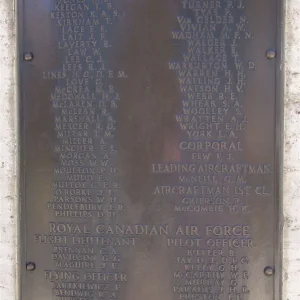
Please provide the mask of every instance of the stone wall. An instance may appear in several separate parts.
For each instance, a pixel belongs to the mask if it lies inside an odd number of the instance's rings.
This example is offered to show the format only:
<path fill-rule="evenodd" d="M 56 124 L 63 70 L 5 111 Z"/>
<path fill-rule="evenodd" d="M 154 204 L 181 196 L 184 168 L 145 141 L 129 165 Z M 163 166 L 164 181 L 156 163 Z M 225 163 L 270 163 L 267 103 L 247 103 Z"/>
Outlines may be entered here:
<path fill-rule="evenodd" d="M 17 115 L 16 86 L 17 82 L 15 74 L 16 58 L 16 45 L 14 0 L 0 0 L 0 111 L 0 300 L 19 300 L 18 289 L 18 258 L 17 245 L 18 237 L 17 224 L 19 216 L 18 197 L 18 156 Z M 285 109 L 284 146 L 284 195 L 283 208 L 284 212 L 283 263 L 283 300 L 295 300 L 300 298 L 300 283 L 299 279 L 300 273 L 300 136 L 299 132 L 300 126 L 300 0 L 288 0 L 286 4 L 286 17 L 285 24 L 286 34 L 285 51 L 286 85 L 284 105 Z"/>
<path fill-rule="evenodd" d="M 14 0 L 1 0 L 0 3 L 0 300 L 11 300 L 18 299 L 17 292 L 18 292 L 17 285 L 17 224 L 18 218 L 17 175 L 18 157 L 17 130 L 16 121 L 17 103 L 15 95 L 16 83 L 15 75 L 16 47 Z"/>
<path fill-rule="evenodd" d="M 299 282 L 300 272 L 300 136 L 299 132 L 300 128 L 300 0 L 290 0 L 286 2 L 286 12 L 285 27 L 286 31 L 285 42 L 285 71 L 286 83 L 284 104 L 285 110 L 284 143 L 284 172 L 283 203 L 284 216 L 283 259 L 283 299 L 288 300 L 300 299 L 300 286 Z"/>

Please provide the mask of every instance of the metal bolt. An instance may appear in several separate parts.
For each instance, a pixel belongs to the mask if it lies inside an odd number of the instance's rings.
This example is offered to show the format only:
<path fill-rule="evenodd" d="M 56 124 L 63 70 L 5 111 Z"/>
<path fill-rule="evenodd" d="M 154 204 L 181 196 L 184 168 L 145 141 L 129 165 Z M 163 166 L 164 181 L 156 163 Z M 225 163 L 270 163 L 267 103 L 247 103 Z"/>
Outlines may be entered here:
<path fill-rule="evenodd" d="M 34 271 L 36 267 L 35 263 L 31 262 L 30 262 L 26 264 L 26 269 L 29 271 Z"/>
<path fill-rule="evenodd" d="M 276 56 L 276 51 L 272 49 L 268 50 L 266 53 L 266 57 L 269 59 L 274 59 Z"/>
<path fill-rule="evenodd" d="M 25 53 L 24 54 L 24 60 L 28 62 L 33 60 L 33 53 L 29 52 Z"/>
<path fill-rule="evenodd" d="M 267 276 L 272 276 L 274 273 L 274 269 L 271 267 L 269 266 L 264 269 L 264 274 Z"/>

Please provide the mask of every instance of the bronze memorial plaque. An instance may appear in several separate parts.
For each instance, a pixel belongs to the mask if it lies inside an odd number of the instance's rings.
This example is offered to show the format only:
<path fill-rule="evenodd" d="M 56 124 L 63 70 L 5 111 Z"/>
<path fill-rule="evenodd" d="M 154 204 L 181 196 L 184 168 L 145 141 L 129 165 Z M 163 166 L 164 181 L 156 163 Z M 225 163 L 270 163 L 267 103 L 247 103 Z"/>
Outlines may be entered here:
<path fill-rule="evenodd" d="M 21 299 L 26 300 L 270 300 L 280 298 L 280 122 L 280 90 L 278 86 L 280 75 L 280 3 L 272 0 L 20 0 L 18 8 L 20 51 L 20 77 L 22 216 L 21 236 L 22 246 Z"/>

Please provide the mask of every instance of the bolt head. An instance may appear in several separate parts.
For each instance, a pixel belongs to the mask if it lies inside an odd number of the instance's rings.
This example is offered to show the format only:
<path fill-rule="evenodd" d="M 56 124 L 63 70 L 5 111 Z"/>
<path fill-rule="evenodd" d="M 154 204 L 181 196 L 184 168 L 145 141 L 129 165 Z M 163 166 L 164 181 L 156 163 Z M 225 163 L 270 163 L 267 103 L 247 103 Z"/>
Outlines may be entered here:
<path fill-rule="evenodd" d="M 33 60 L 33 53 L 29 52 L 25 52 L 27 53 L 24 53 L 24 60 L 28 62 Z"/>
<path fill-rule="evenodd" d="M 276 56 L 276 51 L 272 49 L 269 49 L 266 53 L 266 57 L 269 59 L 274 59 Z"/>
<path fill-rule="evenodd" d="M 30 262 L 26 264 L 26 269 L 29 271 L 34 271 L 36 267 L 35 263 L 31 262 Z"/>
<path fill-rule="evenodd" d="M 274 273 L 274 269 L 272 267 L 268 266 L 264 269 L 264 274 L 267 276 L 272 276 Z"/>

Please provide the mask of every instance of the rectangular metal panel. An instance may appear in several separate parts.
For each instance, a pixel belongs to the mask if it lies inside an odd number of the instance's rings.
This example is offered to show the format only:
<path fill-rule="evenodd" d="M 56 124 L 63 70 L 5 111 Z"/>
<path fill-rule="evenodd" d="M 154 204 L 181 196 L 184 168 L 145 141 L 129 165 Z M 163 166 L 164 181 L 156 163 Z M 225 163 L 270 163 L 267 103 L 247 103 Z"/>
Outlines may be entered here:
<path fill-rule="evenodd" d="M 277 27 L 278 6 L 274 0 L 202 0 L 163 1 L 153 0 L 132 1 L 92 0 L 24 0 L 19 3 L 21 69 L 22 153 L 23 243 L 22 300 L 133 300 L 137 299 L 218 300 L 274 299 L 278 297 L 279 281 L 275 280 L 274 271 L 279 265 L 278 239 L 279 163 L 279 115 L 276 78 L 278 32 Z"/>

